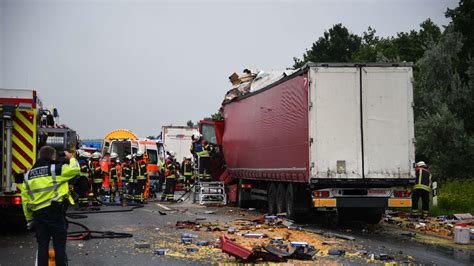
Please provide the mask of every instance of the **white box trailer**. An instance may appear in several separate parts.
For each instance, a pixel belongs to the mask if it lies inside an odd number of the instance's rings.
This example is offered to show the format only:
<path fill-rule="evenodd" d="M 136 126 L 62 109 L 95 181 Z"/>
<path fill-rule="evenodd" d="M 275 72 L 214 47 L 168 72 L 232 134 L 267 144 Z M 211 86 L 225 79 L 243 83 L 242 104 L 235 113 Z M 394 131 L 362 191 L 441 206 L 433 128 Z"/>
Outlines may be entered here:
<path fill-rule="evenodd" d="M 319 67 L 310 68 L 309 78 L 310 88 L 309 135 L 313 143 L 310 147 L 311 179 L 411 179 L 414 175 L 414 135 L 412 67 L 389 67 L 385 66 L 355 67 L 344 66 L 338 67 Z"/>
<path fill-rule="evenodd" d="M 191 135 L 192 137 L 193 133 L 198 131 L 196 127 L 176 126 L 162 126 L 162 138 L 163 146 L 165 153 L 169 151 L 174 151 L 176 154 L 176 158 L 177 162 L 181 163 L 184 157 L 192 157 L 190 150 L 192 142 Z"/>

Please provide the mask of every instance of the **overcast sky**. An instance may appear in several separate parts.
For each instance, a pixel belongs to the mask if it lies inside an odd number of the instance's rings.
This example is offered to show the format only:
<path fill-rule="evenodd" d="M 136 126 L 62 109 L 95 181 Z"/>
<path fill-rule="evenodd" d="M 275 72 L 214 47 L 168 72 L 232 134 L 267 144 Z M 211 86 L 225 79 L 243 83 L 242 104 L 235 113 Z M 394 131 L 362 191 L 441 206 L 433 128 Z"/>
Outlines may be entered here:
<path fill-rule="evenodd" d="M 77 130 L 82 138 L 101 138 L 113 129 L 128 128 L 142 137 L 159 134 L 162 125 L 184 125 L 188 119 L 196 121 L 217 111 L 225 93 L 231 87 L 227 77 L 234 72 L 240 73 L 244 68 L 281 69 L 291 66 L 293 56 L 300 57 L 312 43 L 334 24 L 341 23 L 354 33 L 361 34 L 370 25 L 382 36 L 390 36 L 402 31 L 417 29 L 423 20 L 430 18 L 439 25 L 446 25 L 448 21 L 444 16 L 445 8 L 457 6 L 458 1 L 446 0 L 282 1 L 174 1 L 64 0 L 60 1 L 0 0 L 0 88 L 34 88 L 45 103 L 59 108 L 61 122 Z"/>

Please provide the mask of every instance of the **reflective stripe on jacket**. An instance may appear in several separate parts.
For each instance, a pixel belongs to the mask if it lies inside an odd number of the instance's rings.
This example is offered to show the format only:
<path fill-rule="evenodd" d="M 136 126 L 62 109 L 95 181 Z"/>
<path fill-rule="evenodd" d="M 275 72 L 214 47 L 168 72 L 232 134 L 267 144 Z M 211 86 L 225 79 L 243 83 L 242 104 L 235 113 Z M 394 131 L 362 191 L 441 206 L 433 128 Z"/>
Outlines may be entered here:
<path fill-rule="evenodd" d="M 147 179 L 147 174 L 148 176 L 147 169 L 147 165 L 144 160 L 141 160 L 137 162 L 137 180 L 140 180 Z"/>
<path fill-rule="evenodd" d="M 95 183 L 102 183 L 104 180 L 104 172 L 102 169 L 99 161 L 92 161 L 91 166 L 91 170 L 94 184 Z"/>
<path fill-rule="evenodd" d="M 193 172 L 193 166 L 192 162 L 187 160 L 188 161 L 184 161 L 182 165 L 183 175 L 186 176 L 192 176 Z"/>
<path fill-rule="evenodd" d="M 70 194 L 69 193 L 69 188 L 68 181 L 76 176 L 80 173 L 80 166 L 75 158 L 71 158 L 69 164 L 62 165 L 52 163 L 42 159 L 38 160 L 29 172 L 25 176 L 24 182 L 21 187 L 21 192 L 23 209 L 26 219 L 29 221 L 33 219 L 32 212 L 50 206 L 52 201 L 61 202 L 67 197 L 72 205 L 74 203 Z"/>
<path fill-rule="evenodd" d="M 109 162 L 109 171 L 108 176 L 109 174 L 109 180 L 116 181 L 118 180 L 118 175 L 117 164 L 115 162 L 111 162 L 110 164 Z"/>
<path fill-rule="evenodd" d="M 416 182 L 414 186 L 414 189 L 421 189 L 425 190 L 429 192 L 431 191 L 431 182 L 432 176 L 430 172 L 426 169 L 422 168 L 417 168 L 415 174 L 416 172 Z"/>
<path fill-rule="evenodd" d="M 82 160 L 79 161 L 80 169 L 80 176 L 89 177 L 89 166 L 87 162 L 88 161 Z"/>

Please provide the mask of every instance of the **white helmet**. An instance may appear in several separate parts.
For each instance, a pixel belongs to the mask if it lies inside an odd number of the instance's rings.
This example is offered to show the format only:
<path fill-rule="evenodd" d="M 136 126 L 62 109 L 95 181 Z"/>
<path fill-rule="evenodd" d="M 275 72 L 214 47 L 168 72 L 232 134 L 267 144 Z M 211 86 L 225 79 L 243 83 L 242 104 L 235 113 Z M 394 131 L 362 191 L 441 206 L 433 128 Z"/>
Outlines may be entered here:
<path fill-rule="evenodd" d="M 142 157 L 144 153 L 141 151 L 137 151 L 136 156 L 137 157 Z"/>
<path fill-rule="evenodd" d="M 99 152 L 94 152 L 91 157 L 93 159 L 100 159 L 101 155 Z"/>
<path fill-rule="evenodd" d="M 114 160 L 112 159 L 117 159 L 118 158 L 118 154 L 114 152 L 112 152 L 110 156 L 110 159 Z"/>
<path fill-rule="evenodd" d="M 129 160 L 133 159 L 132 158 L 132 155 L 127 155 L 125 158 Z"/>
<path fill-rule="evenodd" d="M 424 161 L 421 161 L 417 162 L 415 166 L 418 168 L 419 167 L 426 167 L 426 163 Z"/>
<path fill-rule="evenodd" d="M 83 155 L 85 158 L 91 158 L 92 154 L 91 156 L 91 153 L 87 152 L 84 152 Z"/>
<path fill-rule="evenodd" d="M 198 140 L 203 136 L 198 132 L 194 132 L 192 136 L 194 140 Z"/>
<path fill-rule="evenodd" d="M 176 152 L 175 152 L 171 150 L 172 151 L 168 151 L 169 156 L 174 157 L 176 156 Z"/>

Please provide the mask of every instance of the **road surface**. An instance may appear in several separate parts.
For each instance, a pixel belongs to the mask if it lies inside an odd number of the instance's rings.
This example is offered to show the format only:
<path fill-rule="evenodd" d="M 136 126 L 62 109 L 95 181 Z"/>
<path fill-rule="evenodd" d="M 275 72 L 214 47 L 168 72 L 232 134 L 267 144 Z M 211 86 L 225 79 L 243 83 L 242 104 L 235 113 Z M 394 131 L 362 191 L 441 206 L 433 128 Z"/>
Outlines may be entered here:
<path fill-rule="evenodd" d="M 198 252 L 187 252 L 188 246 L 181 244 L 181 234 L 190 232 L 198 235 L 199 240 L 215 241 L 220 232 L 194 231 L 174 228 L 177 221 L 198 221 L 215 225 L 230 223 L 238 219 L 251 219 L 262 215 L 258 210 L 242 210 L 235 207 L 206 207 L 194 205 L 189 202 L 179 204 L 155 202 L 150 202 L 143 207 L 129 212 L 117 212 L 86 214 L 87 218 L 70 220 L 82 223 L 92 230 L 121 232 L 133 234 L 132 238 L 112 239 L 93 239 L 67 242 L 67 252 L 70 265 L 215 265 L 221 262 L 237 262 L 234 258 L 222 253 L 219 248 L 207 247 L 200 247 Z M 341 248 L 359 251 L 368 255 L 344 256 L 317 256 L 313 262 L 324 264 L 367 264 L 370 260 L 370 254 L 388 254 L 394 257 L 394 261 L 400 263 L 412 263 L 447 265 L 472 265 L 474 261 L 474 252 L 468 248 L 460 248 L 431 238 L 418 235 L 414 238 L 402 235 L 403 231 L 388 226 L 380 225 L 370 226 L 358 223 L 351 223 L 336 227 L 327 222 L 315 223 L 310 217 L 311 223 L 294 225 L 294 229 L 302 230 L 298 233 L 312 232 L 320 235 L 330 232 L 355 237 L 354 241 L 346 241 L 340 246 L 336 245 L 332 248 Z M 20 229 L 14 230 L 10 227 L 3 227 L 0 236 L 0 265 L 34 265 L 36 250 L 34 234 Z M 103 211 L 128 210 L 132 207 L 109 206 L 100 208 Z M 169 254 L 162 256 L 155 254 L 155 249 L 164 248 L 169 250 Z M 136 243 L 150 243 L 150 248 L 135 248 Z M 76 225 L 70 225 L 70 231 L 81 230 Z M 375 261 L 375 263 L 384 263 L 384 261 Z"/>

